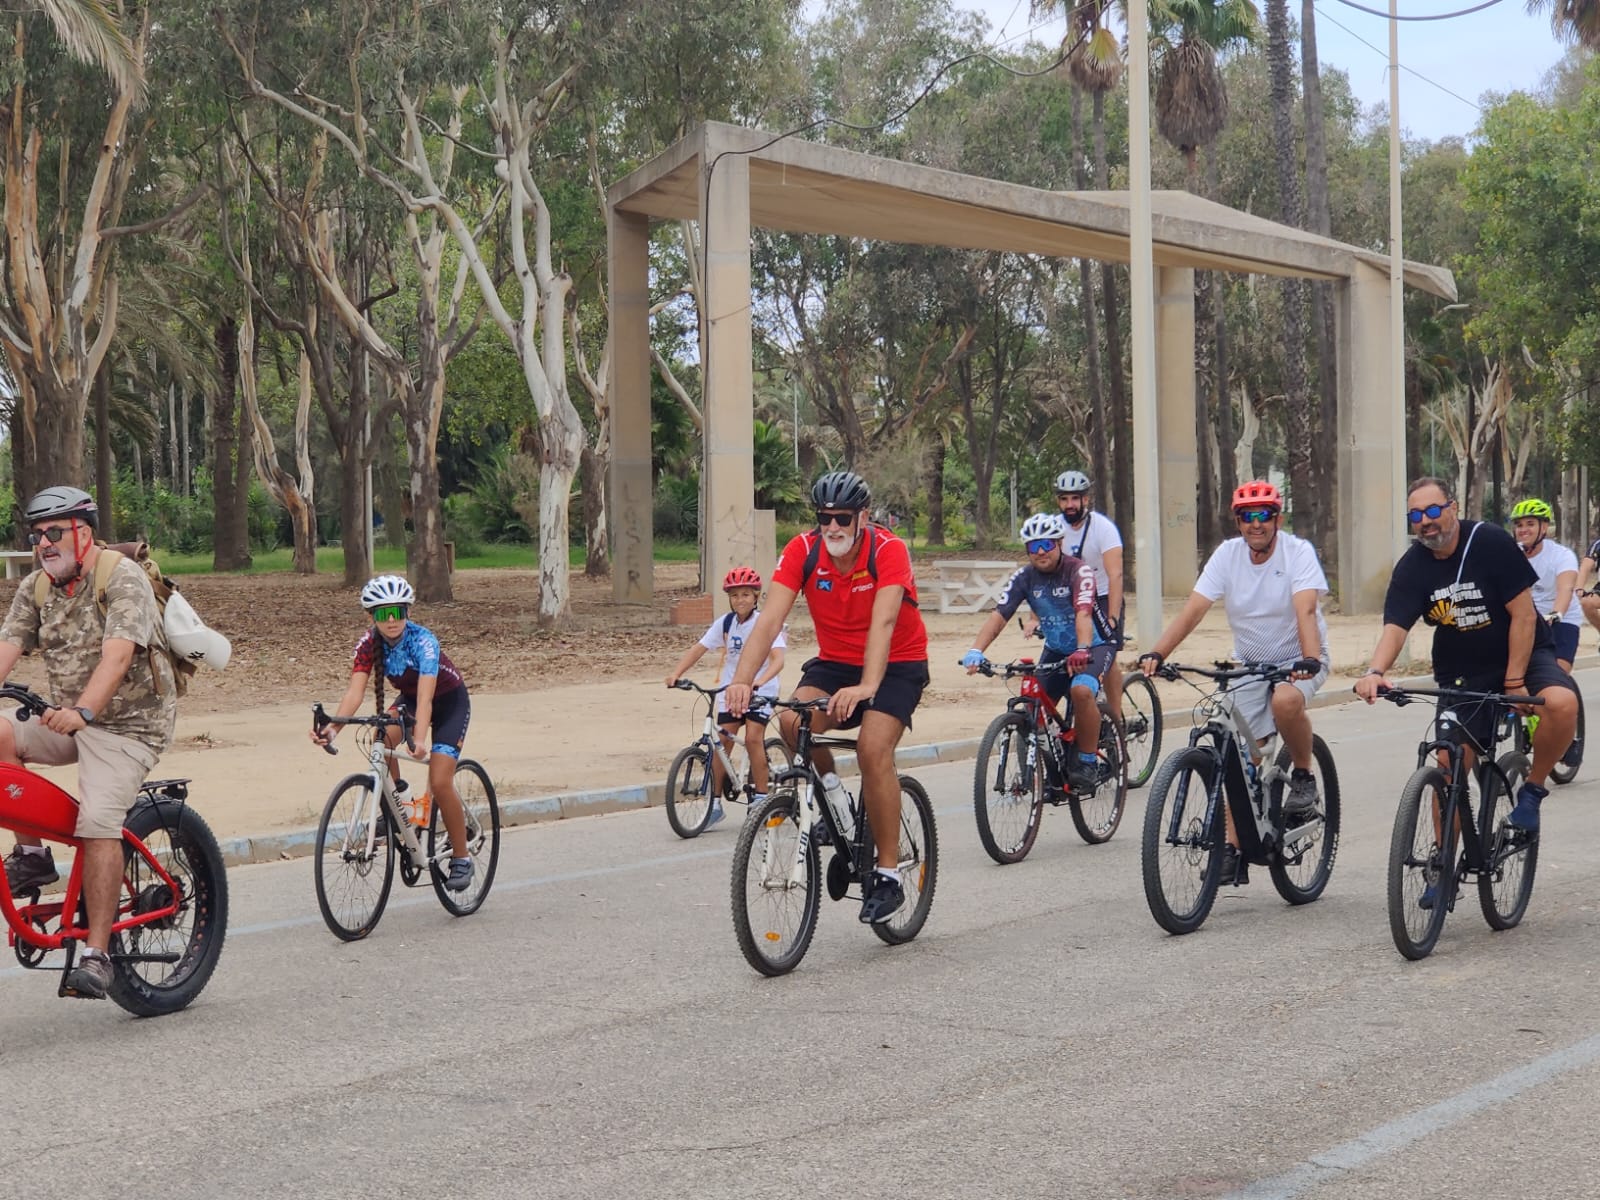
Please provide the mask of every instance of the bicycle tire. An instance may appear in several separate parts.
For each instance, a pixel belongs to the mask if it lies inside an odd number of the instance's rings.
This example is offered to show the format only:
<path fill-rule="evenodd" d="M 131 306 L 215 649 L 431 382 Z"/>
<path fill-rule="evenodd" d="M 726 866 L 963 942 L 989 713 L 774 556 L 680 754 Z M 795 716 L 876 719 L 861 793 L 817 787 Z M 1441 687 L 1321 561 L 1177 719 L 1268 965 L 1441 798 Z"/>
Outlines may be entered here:
<path fill-rule="evenodd" d="M 1322 738 L 1313 734 L 1313 759 L 1323 814 L 1321 832 L 1314 849 L 1308 848 L 1297 859 L 1285 856 L 1281 845 L 1275 848 L 1269 859 L 1268 868 L 1274 885 L 1281 897 L 1291 905 L 1302 905 L 1318 900 L 1329 882 L 1337 852 L 1341 825 L 1341 799 L 1336 767 L 1330 750 Z M 1280 750 L 1276 766 L 1284 773 L 1291 769 L 1293 760 L 1285 746 Z M 1280 794 L 1284 786 L 1280 780 L 1273 786 Z M 1311 870 L 1303 872 L 1299 870 L 1309 862 Z"/>
<path fill-rule="evenodd" d="M 742 825 L 733 855 L 730 881 L 732 921 L 740 951 L 749 965 L 765 976 L 778 976 L 793 970 L 805 956 L 816 929 L 822 887 L 817 846 L 800 827 L 801 810 L 794 784 L 786 783 L 772 790 L 766 801 L 754 807 Z M 797 840 L 804 833 L 807 839 L 803 859 L 804 878 L 797 887 L 784 876 L 796 857 Z M 758 902 L 752 912 L 752 895 Z"/>
<path fill-rule="evenodd" d="M 905 900 L 901 908 L 886 921 L 872 923 L 872 931 L 885 943 L 895 945 L 911 941 L 920 933 L 931 910 L 937 882 L 937 835 L 932 804 L 923 786 L 911 776 L 899 775 L 901 799 L 898 864 Z"/>
<path fill-rule="evenodd" d="M 771 791 L 782 772 L 793 766 L 793 754 L 785 742 L 779 737 L 766 738 L 763 744 L 768 768 L 768 790 Z"/>
<path fill-rule="evenodd" d="M 442 906 L 454 916 L 461 917 L 477 911 L 487 897 L 497 870 L 501 825 L 495 789 L 485 768 L 474 759 L 458 759 L 454 774 L 455 787 L 466 813 L 470 854 L 474 861 L 474 875 L 467 888 L 459 892 L 451 892 L 445 885 L 448 874 L 447 851 L 453 852 L 448 843 L 448 835 L 438 804 L 434 804 L 427 840 L 427 851 L 433 888 Z"/>
<path fill-rule="evenodd" d="M 1174 751 L 1161 765 L 1152 783 L 1141 839 L 1141 866 L 1145 896 L 1154 920 L 1173 935 L 1184 935 L 1198 929 L 1209 915 L 1218 891 L 1226 824 L 1220 814 L 1210 815 L 1210 784 L 1218 765 L 1212 752 L 1197 746 L 1187 746 Z M 1174 888 L 1180 879 L 1194 878 L 1193 895 L 1184 890 L 1176 901 L 1170 894 L 1162 864 L 1169 866 Z"/>
<path fill-rule="evenodd" d="M 1498 773 L 1487 774 L 1481 805 L 1480 834 L 1485 866 L 1477 877 L 1480 906 L 1487 924 L 1497 932 L 1514 928 L 1524 917 L 1531 897 L 1537 868 L 1539 837 L 1514 836 L 1503 824 L 1514 803 L 1517 787 L 1526 776 L 1529 766 L 1528 759 L 1510 752 L 1497 761 L 1510 786 L 1503 785 Z"/>
<path fill-rule="evenodd" d="M 187 1007 L 204 990 L 220 958 L 227 930 L 228 892 L 224 859 L 213 833 L 198 812 L 186 803 L 165 797 L 137 802 L 125 823 L 125 830 L 140 839 L 180 886 L 178 913 L 162 922 L 127 929 L 113 935 L 110 947 L 113 971 L 107 995 L 123 1009 L 138 1017 L 167 1015 Z M 148 862 L 124 840 L 124 890 L 135 911 L 142 905 L 166 906 L 171 900 L 169 887 L 150 870 Z M 124 955 L 178 954 L 175 963 L 131 962 Z"/>
<path fill-rule="evenodd" d="M 707 826 L 711 811 L 709 756 L 705 743 L 698 742 L 681 750 L 673 760 L 667 778 L 665 798 L 666 814 L 670 826 L 679 837 L 687 840 L 697 837 Z"/>
<path fill-rule="evenodd" d="M 1126 752 L 1120 724 L 1102 709 L 1098 751 L 1100 767 L 1104 780 L 1090 796 L 1082 797 L 1075 794 L 1070 798 L 1069 809 L 1074 826 L 1084 842 L 1091 845 L 1104 844 L 1116 833 L 1123 815 L 1128 788 Z"/>
<path fill-rule="evenodd" d="M 1151 680 L 1139 672 L 1125 674 L 1120 707 L 1128 767 L 1128 789 L 1138 789 L 1148 783 L 1157 769 L 1164 725 L 1164 718 L 1160 699 Z"/>
<path fill-rule="evenodd" d="M 314 878 L 319 907 L 326 926 L 344 942 L 366 938 L 378 924 L 390 894 L 395 870 L 394 838 L 385 838 L 374 845 L 371 856 L 365 852 L 366 824 L 371 792 L 369 775 L 353 774 L 341 781 L 329 796 L 319 824 L 314 851 Z M 346 852 L 345 845 L 351 837 L 360 847 Z M 341 800 L 352 807 L 341 809 Z"/>
<path fill-rule="evenodd" d="M 1026 857 L 1037 838 L 1042 819 L 1043 797 L 1043 763 L 1037 755 L 1032 772 L 1026 771 L 1027 751 L 1033 736 L 1029 720 L 1019 711 L 1007 711 L 995 717 L 986 730 L 979 744 L 974 777 L 974 812 L 980 843 L 991 858 L 1002 866 L 1017 863 Z"/>
<path fill-rule="evenodd" d="M 1391 839 L 1387 880 L 1387 908 L 1392 939 L 1402 956 L 1413 961 L 1426 957 L 1434 949 L 1455 896 L 1457 839 L 1455 814 L 1445 823 L 1447 776 L 1436 764 L 1420 766 L 1405 783 L 1397 808 Z M 1419 904 L 1432 871 L 1436 890 L 1432 907 L 1424 910 Z"/>
<path fill-rule="evenodd" d="M 1549 778 L 1556 784 L 1564 785 L 1573 781 L 1581 767 L 1585 729 L 1585 710 L 1581 693 L 1577 693 L 1578 703 L 1578 715 L 1574 741 L 1576 752 L 1573 763 L 1567 764 L 1564 755 L 1551 769 Z"/>

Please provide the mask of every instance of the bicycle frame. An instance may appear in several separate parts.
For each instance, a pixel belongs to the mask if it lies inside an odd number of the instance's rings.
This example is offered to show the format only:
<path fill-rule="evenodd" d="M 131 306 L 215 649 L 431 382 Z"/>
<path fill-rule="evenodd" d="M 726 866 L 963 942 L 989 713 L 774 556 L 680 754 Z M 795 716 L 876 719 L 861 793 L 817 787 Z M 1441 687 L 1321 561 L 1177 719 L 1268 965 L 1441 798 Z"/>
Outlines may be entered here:
<path fill-rule="evenodd" d="M 1499 870 L 1499 861 L 1491 862 L 1484 857 L 1481 837 L 1468 792 L 1469 769 L 1465 762 L 1468 745 L 1445 732 L 1454 722 L 1452 713 L 1447 710 L 1437 716 L 1434 723 L 1439 736 L 1419 744 L 1417 760 L 1418 768 L 1438 760 L 1435 756 L 1442 753 L 1447 757 L 1447 785 L 1443 802 L 1435 816 L 1440 845 L 1446 842 L 1445 831 L 1454 828 L 1459 821 L 1460 855 L 1457 878 Z M 1478 764 L 1469 771 L 1477 774 L 1482 795 L 1491 774 L 1497 778 L 1500 787 L 1509 795 L 1512 791 L 1509 779 L 1494 758 L 1494 752 L 1508 735 L 1515 736 L 1511 727 L 1521 719 L 1514 711 L 1507 709 L 1496 715 L 1494 732 L 1487 748 L 1474 743 L 1470 748 L 1478 753 Z M 1453 904 L 1454 896 L 1445 898 L 1445 902 Z"/>
<path fill-rule="evenodd" d="M 811 706 L 798 707 L 799 718 L 793 764 L 775 774 L 772 786 L 791 781 L 808 785 L 795 788 L 803 812 L 795 857 L 788 870 L 786 883 L 797 888 L 803 884 L 806 854 L 824 810 L 829 814 L 834 849 L 848 860 L 866 855 L 876 862 L 875 844 L 866 835 L 866 817 L 864 804 L 856 803 L 857 812 L 841 814 L 835 808 L 812 761 L 811 753 L 814 746 L 855 749 L 855 739 L 831 737 L 811 731 Z M 855 831 L 858 854 L 853 854 L 851 844 L 842 833 L 847 819 Z M 763 848 L 762 876 L 769 879 L 771 865 L 766 856 L 772 852 L 770 841 Z M 858 876 L 871 865 L 852 860 L 852 870 Z"/>
<path fill-rule="evenodd" d="M 368 756 L 370 809 L 365 822 L 365 853 L 370 856 L 377 853 L 377 817 L 379 804 L 385 807 L 392 830 L 398 830 L 402 851 L 411 865 L 420 872 L 428 868 L 429 860 L 414 826 L 394 790 L 394 782 L 386 764 L 399 756 L 398 751 L 387 746 L 381 737 L 374 735 Z M 340 850 L 347 854 L 352 850 L 348 827 Z"/>
<path fill-rule="evenodd" d="M 82 840 L 75 836 L 78 802 L 53 782 L 19 765 L 0 763 L 0 828 L 70 846 L 76 851 L 62 898 L 19 905 L 6 887 L 0 887 L 0 912 L 8 927 L 8 944 L 15 948 L 19 942 L 42 952 L 58 950 L 86 939 L 88 930 L 68 921 L 64 914 L 78 912 L 82 895 Z M 122 839 L 169 891 L 172 900 L 160 908 L 133 914 L 134 898 L 124 890 L 112 928 L 113 934 L 174 917 L 179 911 L 182 889 L 141 839 L 124 828 Z M 177 961 L 177 955 L 140 955 L 139 961 Z M 154 787 L 143 787 L 140 796 L 154 794 Z M 46 926 L 53 920 L 59 922 L 55 933 Z"/>

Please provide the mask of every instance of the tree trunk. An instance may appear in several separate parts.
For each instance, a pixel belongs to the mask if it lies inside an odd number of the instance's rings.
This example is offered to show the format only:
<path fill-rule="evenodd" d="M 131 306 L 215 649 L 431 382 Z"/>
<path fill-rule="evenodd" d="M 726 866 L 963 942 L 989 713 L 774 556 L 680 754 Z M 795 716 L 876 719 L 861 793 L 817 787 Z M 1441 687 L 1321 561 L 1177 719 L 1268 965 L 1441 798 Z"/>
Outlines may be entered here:
<path fill-rule="evenodd" d="M 1136 556 L 1134 536 L 1132 436 L 1129 405 L 1124 376 L 1120 305 L 1116 267 L 1109 262 L 1101 264 L 1107 351 L 1103 367 L 1108 384 L 1112 469 L 1113 518 L 1118 525 L 1125 542 L 1125 570 L 1131 580 Z M 1106 148 L 1104 92 L 1093 93 L 1093 136 L 1097 187 L 1103 191 L 1109 189 L 1109 170 Z"/>
<path fill-rule="evenodd" d="M 87 397 L 81 389 L 60 387 L 53 380 L 35 380 L 34 394 L 38 401 L 34 414 L 34 439 L 29 454 L 35 477 L 42 487 L 64 485 L 82 487 L 90 481 L 86 477 L 86 453 Z"/>
<path fill-rule="evenodd" d="M 1213 296 L 1214 320 L 1214 410 L 1219 450 L 1217 459 L 1219 507 L 1216 542 L 1231 536 L 1231 498 L 1239 483 L 1235 459 L 1236 434 L 1229 374 L 1226 304 L 1227 275 L 1219 272 L 1215 277 Z M 1218 188 L 1218 167 L 1215 146 L 1207 152 L 1207 195 L 1216 196 Z"/>
<path fill-rule="evenodd" d="M 609 577 L 608 518 L 605 500 L 608 469 L 599 450 L 586 446 L 582 451 L 580 461 L 581 497 L 586 540 L 585 575 L 593 580 Z"/>
<path fill-rule="evenodd" d="M 928 516 L 927 545 L 932 546 L 944 546 L 946 542 L 944 523 L 944 472 L 947 449 L 944 436 L 937 435 L 931 438 L 928 460 L 927 491 L 927 508 Z"/>
<path fill-rule="evenodd" d="M 169 488 L 175 495 L 183 492 L 182 477 L 180 468 L 181 458 L 179 448 L 179 425 L 176 398 L 176 383 L 169 382 L 166 392 L 169 451 Z"/>
<path fill-rule="evenodd" d="M 99 514 L 98 532 L 104 541 L 115 541 L 112 474 L 112 454 L 110 442 L 110 404 L 111 382 L 109 365 L 103 361 L 93 383 L 94 413 L 96 444 L 95 450 L 96 492 Z"/>
<path fill-rule="evenodd" d="M 26 527 L 21 515 L 26 502 L 37 490 L 32 464 L 28 455 L 27 439 L 24 430 L 24 392 L 32 386 L 25 378 L 18 378 L 19 394 L 13 401 L 8 433 L 11 449 L 14 511 L 16 515 L 17 546 L 26 547 L 25 535 Z"/>
<path fill-rule="evenodd" d="M 1331 219 L 1327 169 L 1324 109 L 1316 42 L 1314 0 L 1301 0 L 1301 49 L 1305 120 L 1305 162 L 1309 231 L 1331 238 Z M 1322 280 L 1311 284 L 1318 368 L 1320 444 L 1331 445 L 1337 440 L 1338 410 L 1334 299 L 1332 284 Z M 1336 571 L 1336 542 L 1332 535 L 1336 515 L 1337 479 L 1337 455 L 1325 454 L 1316 456 L 1319 495 L 1318 524 L 1314 537 L 1329 572 Z"/>
<path fill-rule="evenodd" d="M 213 464 L 212 495 L 214 512 L 213 533 L 213 569 L 218 572 L 246 568 L 251 562 L 248 541 L 247 513 L 239 505 L 236 463 L 249 457 L 239 449 L 239 427 L 236 413 L 238 365 L 237 324 L 230 314 L 218 320 L 212 333 L 217 356 L 219 380 L 212 429 Z"/>
<path fill-rule="evenodd" d="M 556 405 L 539 422 L 540 477 L 539 482 L 539 529 L 538 538 L 540 585 L 539 624 L 545 627 L 551 626 L 567 613 L 570 603 L 569 555 L 570 551 L 569 510 L 571 487 L 579 466 L 585 441 L 582 427 L 570 405 Z M 702 519 L 707 512 L 702 506 Z"/>
<path fill-rule="evenodd" d="M 369 541 L 375 536 L 366 500 L 367 465 L 372 462 L 370 422 L 372 406 L 368 383 L 365 347 L 359 339 L 350 338 L 348 367 L 349 407 L 342 425 L 343 438 L 335 438 L 340 462 L 341 512 L 341 542 L 343 561 L 343 576 L 346 586 L 358 586 L 366 580 Z M 319 378 L 318 388 L 332 388 L 332 379 Z M 324 337 L 333 337 L 332 327 L 324 331 Z"/>
<path fill-rule="evenodd" d="M 1196 496 L 1196 548 L 1203 563 L 1212 544 L 1220 520 L 1212 452 L 1213 432 L 1210 399 L 1213 390 L 1211 341 L 1215 325 L 1213 314 L 1214 278 L 1211 271 L 1197 270 L 1195 274 L 1194 296 L 1195 344 L 1194 424 L 1196 440 L 1197 491 Z"/>
<path fill-rule="evenodd" d="M 1285 438 L 1291 496 L 1289 501 L 1296 529 L 1315 539 L 1321 524 L 1320 501 L 1313 458 L 1314 412 L 1307 385 L 1304 351 L 1306 341 L 1303 280 L 1285 277 L 1280 284 L 1283 301 L 1283 374 L 1287 405 Z M 1295 227 L 1304 227 L 1293 122 L 1294 99 L 1286 0 L 1267 0 L 1268 58 L 1274 134 L 1282 222 Z"/>
<path fill-rule="evenodd" d="M 436 367 L 418 386 L 413 384 L 406 364 L 401 363 L 398 373 L 392 366 L 386 369 L 390 388 L 400 390 L 407 451 L 412 528 L 412 536 L 408 546 L 408 574 L 420 600 L 430 603 L 449 602 L 454 598 L 445 550 L 438 465 L 436 416 L 444 387 L 442 356 L 433 354 L 429 347 L 419 347 L 418 361 L 428 371 L 430 364 Z M 419 328 L 428 329 L 428 323 L 419 318 Z"/>
<path fill-rule="evenodd" d="M 1080 308 L 1084 323 L 1086 381 L 1089 393 L 1091 470 L 1095 479 L 1101 481 L 1102 495 L 1110 476 L 1109 447 L 1112 434 L 1103 381 L 1096 296 L 1090 258 L 1079 258 Z M 1087 164 L 1082 151 L 1082 92 L 1074 86 L 1071 103 L 1072 119 L 1071 154 L 1074 183 L 1081 191 L 1088 188 Z"/>

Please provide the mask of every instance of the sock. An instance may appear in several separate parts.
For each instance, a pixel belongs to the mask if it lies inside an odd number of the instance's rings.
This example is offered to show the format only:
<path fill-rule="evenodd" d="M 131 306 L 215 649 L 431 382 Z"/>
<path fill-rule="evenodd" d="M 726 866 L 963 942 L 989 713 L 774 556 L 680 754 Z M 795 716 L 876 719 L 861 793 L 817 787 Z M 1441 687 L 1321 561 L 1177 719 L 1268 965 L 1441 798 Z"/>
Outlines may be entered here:
<path fill-rule="evenodd" d="M 1541 800 L 1548 795 L 1548 788 L 1534 784 L 1525 781 L 1523 786 L 1528 789 L 1535 798 Z"/>
<path fill-rule="evenodd" d="M 469 864 L 473 861 L 470 857 L 462 858 L 456 858 L 452 857 L 452 866 L 459 864 Z"/>
<path fill-rule="evenodd" d="M 756 792 L 752 794 L 751 803 L 756 804 L 764 802 L 768 797 L 767 792 Z"/>
<path fill-rule="evenodd" d="M 1079 752 L 1078 758 L 1081 763 L 1088 765 L 1094 764 L 1097 760 L 1097 756 L 1093 753 L 1087 753 Z"/>
<path fill-rule="evenodd" d="M 1315 779 L 1312 773 L 1309 769 L 1299 768 L 1297 767 L 1293 769 L 1291 778 L 1296 780 Z"/>
<path fill-rule="evenodd" d="M 875 868 L 875 873 L 899 883 L 899 872 L 898 868 L 884 868 L 880 866 Z"/>
<path fill-rule="evenodd" d="M 41 845 L 40 846 L 26 845 L 19 845 L 15 848 L 23 853 L 43 856 L 50 853 L 49 847 Z"/>
<path fill-rule="evenodd" d="M 91 947 L 85 946 L 79 955 L 80 961 L 91 957 L 95 957 L 108 960 L 109 956 L 106 951 Z"/>

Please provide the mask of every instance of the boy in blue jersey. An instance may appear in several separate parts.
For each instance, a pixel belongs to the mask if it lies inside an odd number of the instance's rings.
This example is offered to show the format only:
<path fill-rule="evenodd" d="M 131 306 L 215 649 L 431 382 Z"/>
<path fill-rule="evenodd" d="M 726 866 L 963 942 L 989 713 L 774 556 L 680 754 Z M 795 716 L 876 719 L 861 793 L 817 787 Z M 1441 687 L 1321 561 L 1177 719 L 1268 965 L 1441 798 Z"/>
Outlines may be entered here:
<path fill-rule="evenodd" d="M 1025 600 L 1038 619 L 1038 631 L 1047 645 L 1040 659 L 1040 667 L 1064 661 L 1067 669 L 1040 673 L 1038 682 L 1054 702 L 1070 691 L 1078 756 L 1069 770 L 1069 782 L 1074 789 L 1090 790 L 1100 783 L 1096 753 L 1100 726 L 1097 698 L 1114 651 L 1094 621 L 1097 597 L 1096 574 L 1088 564 L 1066 553 L 1062 543 L 1068 533 L 1067 522 L 1058 514 L 1034 514 L 1025 521 L 1020 532 L 1030 561 L 1016 571 L 1003 589 L 994 612 L 986 618 L 961 663 L 971 675 L 987 661 L 984 652 Z"/>

